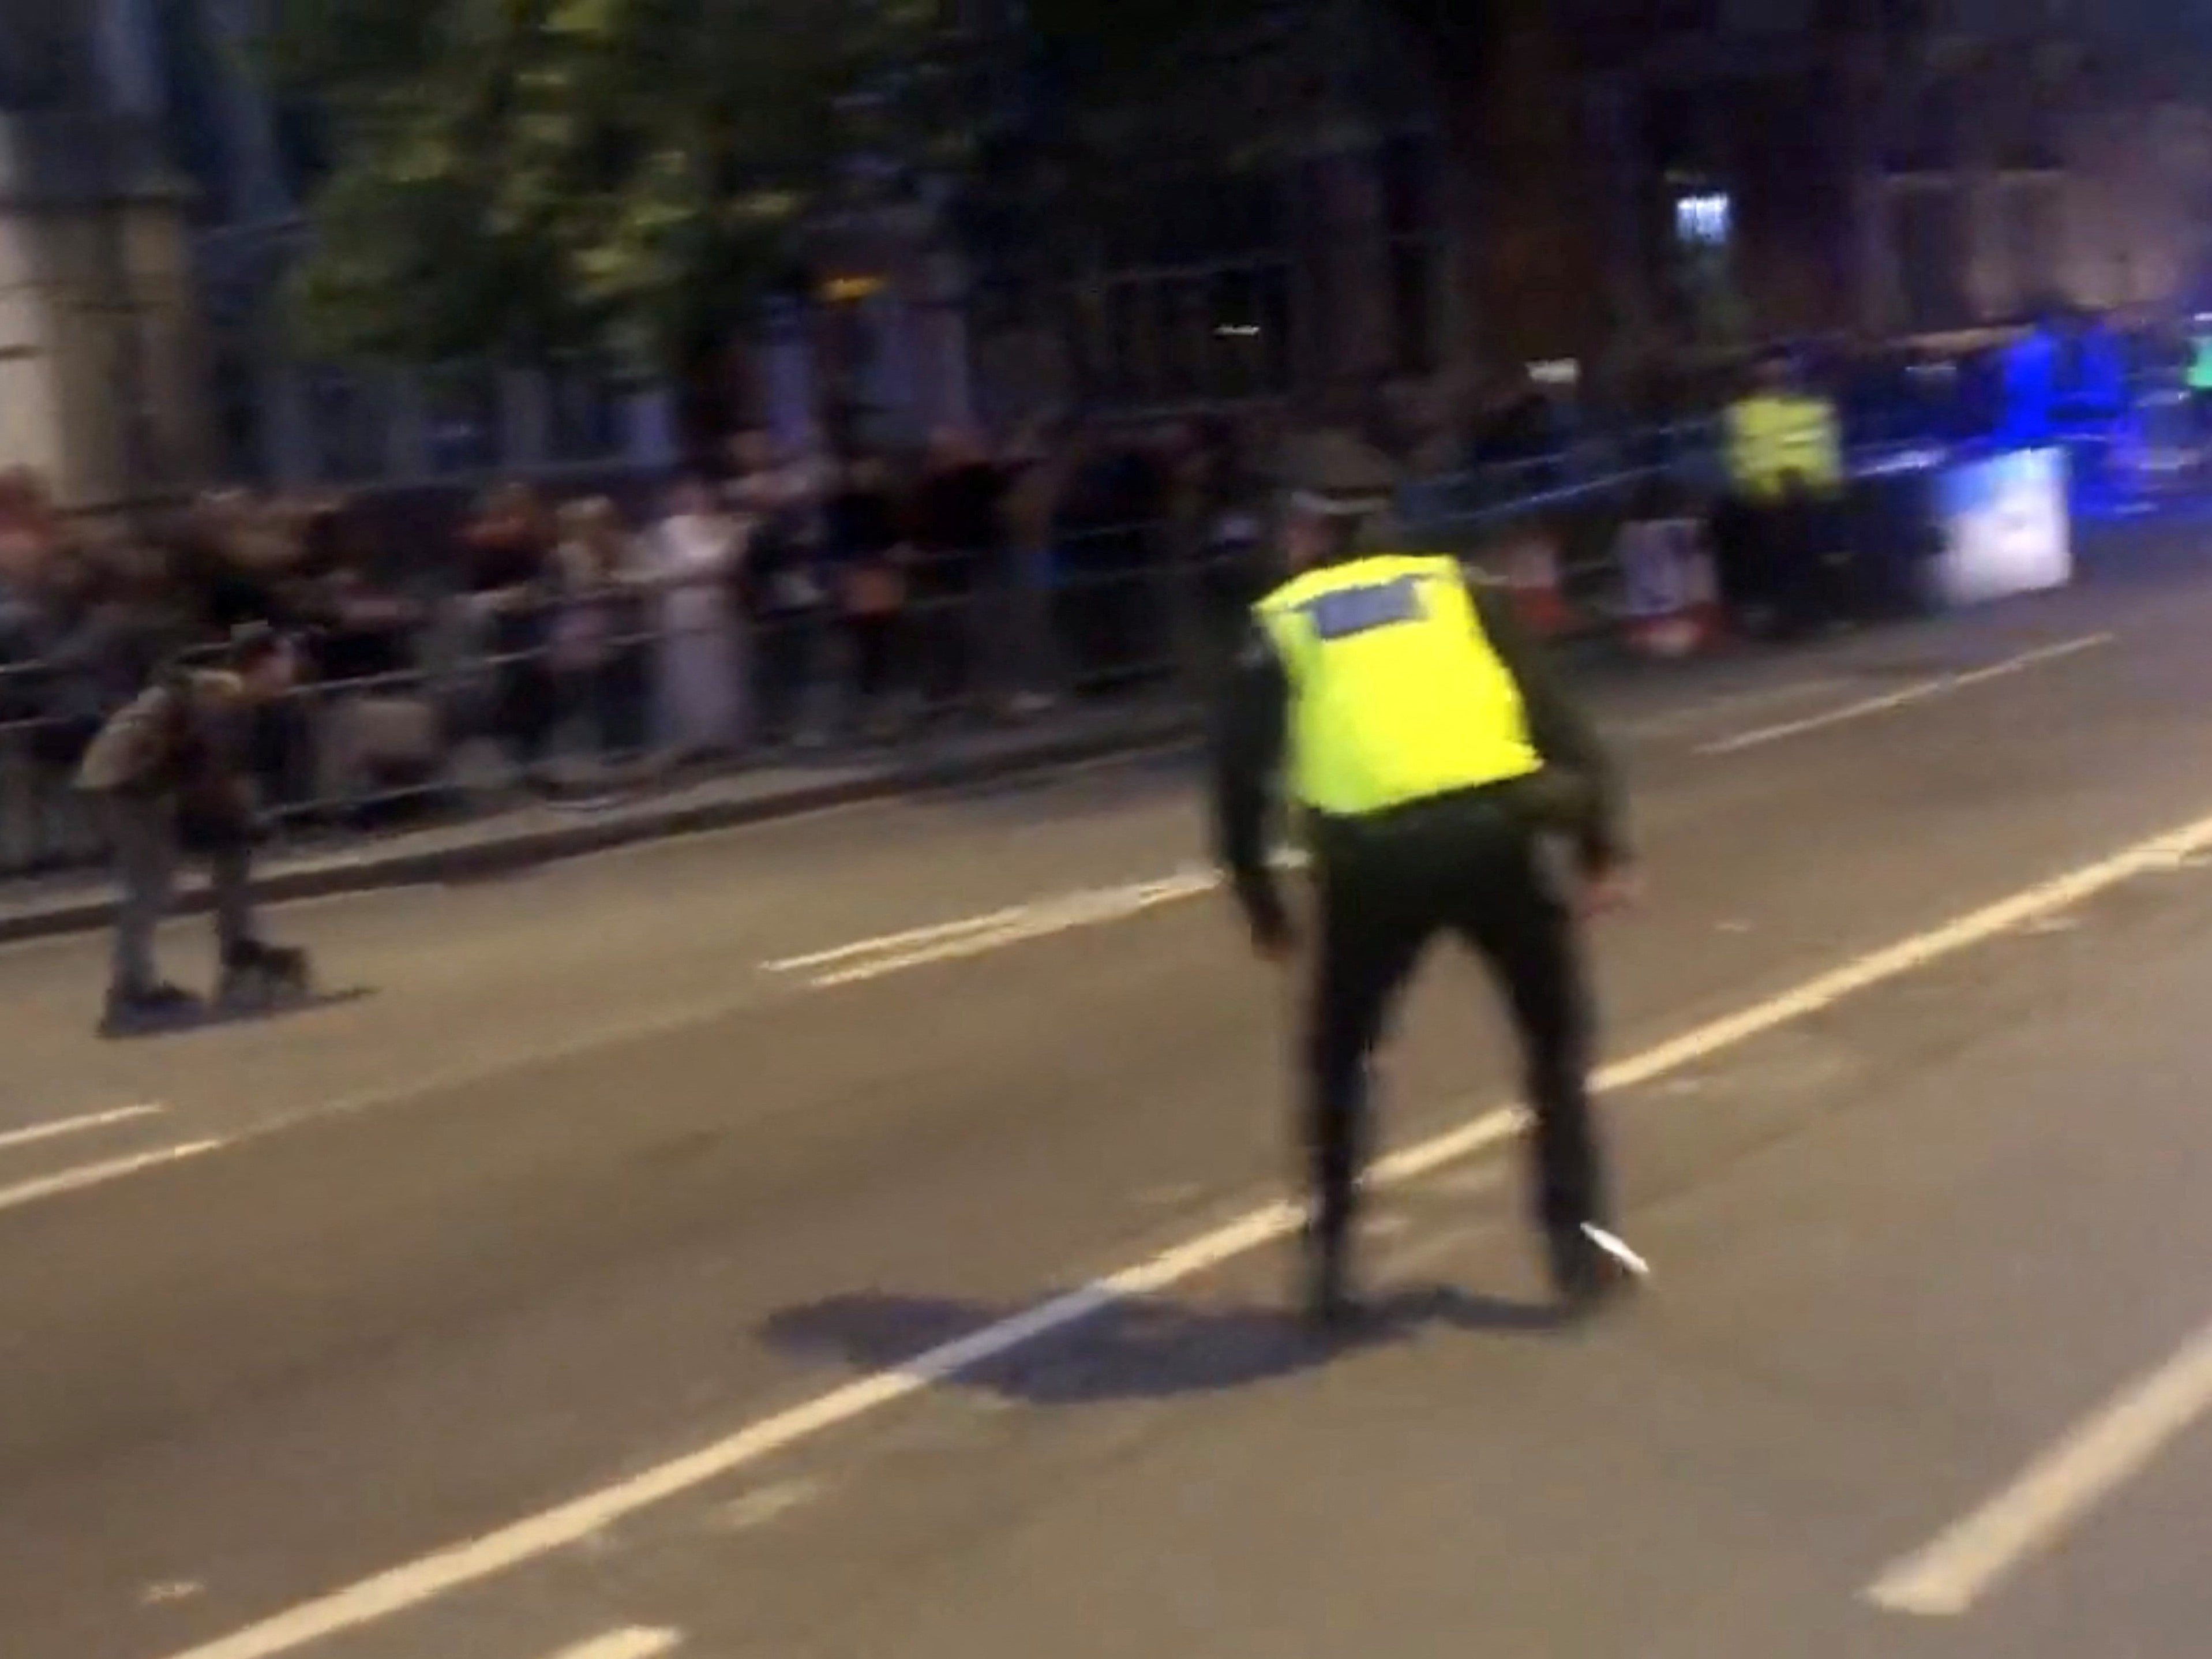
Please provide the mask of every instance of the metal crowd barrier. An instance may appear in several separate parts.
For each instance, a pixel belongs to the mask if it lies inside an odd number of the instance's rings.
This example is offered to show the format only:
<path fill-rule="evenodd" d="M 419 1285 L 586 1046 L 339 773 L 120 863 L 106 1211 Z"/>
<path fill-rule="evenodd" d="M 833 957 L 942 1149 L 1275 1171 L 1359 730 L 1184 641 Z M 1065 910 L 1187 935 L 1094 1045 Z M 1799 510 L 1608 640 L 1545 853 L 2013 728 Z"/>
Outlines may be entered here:
<path fill-rule="evenodd" d="M 1567 443 L 1555 453 L 1492 464 L 1409 486 L 1401 492 L 1400 512 L 1413 537 L 1480 565 L 1535 543 L 1551 555 L 1560 595 L 1574 615 L 1595 620 L 1613 614 L 1620 580 L 1613 551 L 1619 526 L 1632 518 L 1676 516 L 1717 496 L 1723 481 L 1717 422 L 1703 420 L 1644 428 Z"/>
<path fill-rule="evenodd" d="M 972 584 L 921 564 L 904 572 L 908 591 L 893 613 L 874 623 L 855 617 L 825 582 L 811 603 L 744 616 L 719 582 L 726 613 L 707 628 L 665 628 L 659 615 L 678 592 L 661 585 L 620 586 L 493 615 L 463 597 L 436 603 L 427 624 L 405 639 L 403 667 L 361 678 L 308 680 L 256 720 L 252 759 L 273 839 L 298 847 L 401 824 L 449 821 L 541 796 L 555 804 L 585 805 L 710 776 L 718 767 L 836 763 L 1040 718 L 1056 707 L 1188 697 L 1224 653 L 1250 590 L 1158 522 L 1062 534 L 1052 551 L 975 570 Z M 33 713 L 42 665 L 0 666 L 0 708 L 18 715 L 0 720 L 0 878 L 83 871 L 105 857 L 95 811 L 74 788 L 75 761 L 61 721 Z M 610 624 L 593 629 L 568 626 L 586 615 Z"/>
<path fill-rule="evenodd" d="M 1057 532 L 1052 547 L 1000 559 L 971 584 L 924 565 L 904 571 L 908 592 L 890 621 L 858 620 L 826 582 L 808 601 L 690 632 L 663 628 L 666 590 L 616 588 L 493 617 L 463 596 L 434 602 L 393 672 L 305 684 L 258 722 L 254 758 L 275 834 L 292 842 L 484 811 L 538 793 L 583 802 L 708 775 L 714 767 L 850 760 L 1037 715 L 1049 706 L 1200 696 L 1231 656 L 1247 607 L 1266 582 L 1261 550 L 1207 548 L 1203 527 L 1146 522 Z M 1648 428 L 1407 486 L 1399 504 L 1410 536 L 1474 559 L 1539 536 L 1555 555 L 1562 594 L 1586 617 L 1610 614 L 1615 532 L 1630 517 L 1694 509 L 1723 483 L 1714 422 Z M 86 867 L 103 855 L 94 815 L 76 794 L 58 723 L 34 712 L 39 666 L 0 666 L 0 878 Z M 594 635 L 563 626 L 586 612 L 615 621 Z"/>

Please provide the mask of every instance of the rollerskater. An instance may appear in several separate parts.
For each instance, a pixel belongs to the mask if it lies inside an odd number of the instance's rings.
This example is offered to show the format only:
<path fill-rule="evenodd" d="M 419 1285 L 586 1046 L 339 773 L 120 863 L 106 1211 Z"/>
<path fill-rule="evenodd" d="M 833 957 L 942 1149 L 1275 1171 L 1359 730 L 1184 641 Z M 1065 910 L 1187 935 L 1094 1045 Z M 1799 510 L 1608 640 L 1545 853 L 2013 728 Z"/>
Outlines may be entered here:
<path fill-rule="evenodd" d="M 226 949 L 217 1000 L 224 1011 L 240 1012 L 263 1012 L 312 996 L 313 988 L 312 963 L 306 951 L 296 948 L 272 946 L 250 939 Z"/>
<path fill-rule="evenodd" d="M 246 756 L 255 711 L 289 691 L 297 679 L 295 650 L 283 636 L 264 628 L 247 628 L 232 636 L 222 671 L 172 670 L 112 719 L 94 740 L 82 764 L 77 787 L 99 800 L 114 850 L 120 892 L 112 975 L 102 1030 L 118 1036 L 187 1023 L 204 1012 L 199 999 L 161 978 L 154 961 L 155 935 L 171 902 L 175 866 L 181 855 L 202 858 L 209 867 L 222 965 L 222 998 L 271 987 L 286 992 L 307 983 L 305 957 L 267 946 L 256 933 L 250 884 L 252 851 L 258 829 Z"/>

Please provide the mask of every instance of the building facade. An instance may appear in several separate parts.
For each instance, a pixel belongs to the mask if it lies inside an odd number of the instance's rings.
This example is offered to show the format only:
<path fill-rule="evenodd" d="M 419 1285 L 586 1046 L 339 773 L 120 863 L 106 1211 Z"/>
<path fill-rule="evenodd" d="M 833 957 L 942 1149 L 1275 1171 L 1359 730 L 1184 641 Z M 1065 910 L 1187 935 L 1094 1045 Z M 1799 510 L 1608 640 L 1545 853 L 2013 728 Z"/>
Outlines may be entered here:
<path fill-rule="evenodd" d="M 205 465 L 195 394 L 200 380 L 183 182 L 169 165 L 141 100 L 147 64 L 135 52 L 136 0 L 100 0 L 67 8 L 36 0 L 0 0 L 0 465 L 35 468 L 70 502 L 112 502 L 198 472 Z"/>
<path fill-rule="evenodd" d="M 2158 53 L 2119 27 L 2121 0 L 1576 0 L 1555 7 L 1512 0 L 1496 37 L 1283 34 L 1204 54 L 1130 125 L 1113 166 L 1078 181 L 1047 225 L 1055 256 L 1006 293 L 936 202 L 818 228 L 801 285 L 768 309 L 731 403 L 796 441 L 823 426 L 891 446 L 977 418 L 1002 428 L 1073 408 L 1139 417 L 1272 404 L 1322 405 L 1348 392 L 1481 386 L 1543 356 L 1584 362 L 1726 355 L 1776 336 L 1923 337 L 2004 325 L 2051 302 L 2134 310 L 2200 301 L 2212 204 L 2212 119 L 2185 88 L 2142 72 Z M 287 487 L 408 485 L 673 460 L 678 444 L 670 400 L 579 362 L 368 372 L 307 362 L 288 348 L 276 299 L 318 165 L 313 125 L 276 99 L 251 67 L 261 0 L 0 0 L 0 460 L 40 465 L 79 501 L 163 493 L 226 475 Z"/>
<path fill-rule="evenodd" d="M 1590 0 L 1583 90 L 1607 179 L 1608 227 L 1629 325 L 1676 349 L 1725 349 L 1778 336 L 1819 333 L 1866 338 L 1937 336 L 2013 325 L 2051 305 L 2142 312 L 2185 303 L 2203 267 L 2208 146 L 2203 107 L 2144 71 L 2143 43 L 2110 26 L 2123 9 L 2061 0 L 2034 6 L 1983 0 L 1671 0 L 1656 9 Z"/>
<path fill-rule="evenodd" d="M 626 385 L 586 364 L 459 364 L 428 373 L 347 369 L 305 361 L 288 347 L 279 305 L 282 278 L 304 234 L 298 208 L 316 167 L 313 127 L 281 103 L 252 67 L 260 0 L 0 0 L 0 106 L 8 141 L 0 170 L 0 459 L 46 471 L 68 501 L 92 506 L 173 495 L 216 479 L 247 479 L 280 489 L 469 484 L 502 476 L 668 462 L 675 452 L 667 399 L 654 389 Z"/>

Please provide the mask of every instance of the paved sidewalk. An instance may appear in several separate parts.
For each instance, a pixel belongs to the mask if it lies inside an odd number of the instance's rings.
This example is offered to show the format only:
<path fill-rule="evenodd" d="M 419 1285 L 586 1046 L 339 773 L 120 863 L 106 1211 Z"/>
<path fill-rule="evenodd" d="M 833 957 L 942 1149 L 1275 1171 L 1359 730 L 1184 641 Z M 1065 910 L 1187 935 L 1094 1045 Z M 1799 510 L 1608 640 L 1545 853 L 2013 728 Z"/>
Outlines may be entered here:
<path fill-rule="evenodd" d="M 862 802 L 1131 754 L 1189 740 L 1199 725 L 1192 709 L 1170 702 L 1046 717 L 1029 726 L 927 740 L 875 756 L 836 754 L 742 769 L 642 793 L 603 805 L 535 802 L 424 829 L 353 838 L 325 847 L 275 853 L 257 871 L 257 888 L 264 902 L 284 902 L 353 891 L 483 878 L 644 841 L 759 823 Z M 113 918 L 114 896 L 104 877 L 94 875 L 26 884 L 0 895 L 0 943 L 99 929 Z M 195 874 L 180 885 L 178 909 L 195 914 L 209 904 L 205 884 Z"/>

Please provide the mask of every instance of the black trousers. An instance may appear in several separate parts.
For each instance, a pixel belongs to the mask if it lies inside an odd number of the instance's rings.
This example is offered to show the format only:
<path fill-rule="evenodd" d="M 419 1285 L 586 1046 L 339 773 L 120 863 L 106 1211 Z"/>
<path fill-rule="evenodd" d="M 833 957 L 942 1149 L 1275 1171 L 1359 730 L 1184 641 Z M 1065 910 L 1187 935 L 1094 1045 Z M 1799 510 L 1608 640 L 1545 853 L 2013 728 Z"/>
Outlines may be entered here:
<path fill-rule="evenodd" d="M 782 610 L 761 613 L 756 620 L 752 641 L 751 672 L 754 728 L 758 742 L 776 745 L 796 738 L 804 725 L 809 684 L 815 659 L 816 614 L 808 611 Z"/>
<path fill-rule="evenodd" d="M 1305 1126 L 1315 1200 L 1314 1235 L 1325 1246 L 1342 1248 L 1355 1218 L 1358 1182 L 1371 1137 L 1369 1076 L 1371 1056 L 1386 1031 L 1398 997 L 1436 935 L 1451 933 L 1483 957 L 1501 988 L 1521 1047 L 1528 1100 L 1534 1115 L 1534 1208 L 1538 1224 L 1552 1233 L 1607 1221 L 1607 1201 L 1588 1089 L 1594 1024 L 1577 924 L 1543 868 L 1537 834 L 1505 791 L 1485 791 L 1407 808 L 1378 821 L 1333 824 L 1315 839 L 1321 934 L 1306 1040 L 1310 1094 Z"/>

